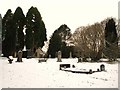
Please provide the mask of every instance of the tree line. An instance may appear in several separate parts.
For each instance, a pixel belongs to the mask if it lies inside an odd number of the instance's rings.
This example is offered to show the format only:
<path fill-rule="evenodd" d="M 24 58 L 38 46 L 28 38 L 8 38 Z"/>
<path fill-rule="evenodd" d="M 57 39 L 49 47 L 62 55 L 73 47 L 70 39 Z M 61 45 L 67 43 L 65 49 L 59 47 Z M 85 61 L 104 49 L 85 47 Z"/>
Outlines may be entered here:
<path fill-rule="evenodd" d="M 41 47 L 41 49 L 44 45 L 44 41 L 48 40 L 47 39 L 46 28 L 43 20 L 42 19 L 41 15 L 37 8 L 32 6 L 28 11 L 26 15 L 26 17 L 24 14 L 21 7 L 17 7 L 17 8 L 13 14 L 11 9 L 8 9 L 8 10 L 4 16 L 2 20 L 2 51 L 3 55 L 7 57 L 11 55 L 14 56 L 15 54 L 18 50 L 22 50 L 24 47 L 25 44 L 26 46 L 26 48 L 31 50 L 32 51 L 33 51 L 39 47 Z M 23 32 L 24 30 L 25 32 L 25 33 Z"/>
<path fill-rule="evenodd" d="M 45 57 L 49 57 L 53 58 L 57 57 L 57 52 L 60 51 L 62 52 L 62 58 L 69 58 L 70 56 L 74 58 L 75 57 L 79 58 L 79 60 L 87 61 L 87 58 L 91 58 L 91 61 L 98 61 L 102 58 L 110 58 L 108 59 L 112 61 L 116 60 L 117 57 L 120 57 L 120 43 L 119 45 L 120 39 L 120 19 L 116 24 L 116 19 L 114 18 L 108 18 L 100 22 L 95 23 L 91 25 L 83 26 L 77 28 L 73 34 L 71 33 L 71 29 L 65 24 L 63 24 L 55 30 L 50 38 L 47 52 L 46 53 Z M 37 8 L 32 6 L 28 11 L 26 15 L 26 17 L 24 14 L 20 6 L 15 11 L 13 14 L 10 8 L 4 16 L 2 20 L 2 52 L 4 55 L 5 56 L 15 55 L 15 54 L 18 50 L 22 50 L 26 45 L 27 50 L 31 50 L 31 51 L 35 52 L 36 49 L 40 47 L 42 48 L 44 46 L 44 42 L 47 41 L 47 37 L 45 24 L 43 20 L 42 19 L 41 15 Z M 25 34 L 24 32 L 25 30 Z"/>
<path fill-rule="evenodd" d="M 104 20 L 99 23 L 95 23 L 95 24 L 77 28 L 73 35 L 74 40 L 76 44 L 75 51 L 77 50 L 77 54 L 75 54 L 79 57 L 82 57 L 83 60 L 86 61 L 86 58 L 91 58 L 91 61 L 98 61 L 102 58 L 107 58 L 111 61 L 117 60 L 116 59 L 119 55 L 119 51 L 120 49 L 118 45 L 120 34 L 119 36 L 117 32 L 120 31 L 118 28 L 118 24 L 117 26 L 114 18 L 108 18 Z"/>
<path fill-rule="evenodd" d="M 57 52 L 60 51 L 62 52 L 62 58 L 69 58 L 70 56 L 70 51 L 72 54 L 73 59 L 75 57 L 79 58 L 79 61 L 87 61 L 87 58 L 91 58 L 91 61 L 98 61 L 102 58 L 107 58 L 111 61 L 115 61 L 120 55 L 120 44 L 117 43 L 120 41 L 120 27 L 119 22 L 120 24 L 119 20 L 117 25 L 116 20 L 115 18 L 108 18 L 98 23 L 98 22 L 91 25 L 84 26 L 78 27 L 72 35 L 71 33 L 71 29 L 66 25 L 65 24 L 60 26 L 57 30 L 55 30 L 52 36 L 51 36 L 48 50 L 47 54 L 52 56 L 49 57 L 55 58 L 57 56 Z M 73 45 L 67 45 L 68 43 L 66 42 L 71 41 L 72 41 L 71 44 L 75 44 Z"/>

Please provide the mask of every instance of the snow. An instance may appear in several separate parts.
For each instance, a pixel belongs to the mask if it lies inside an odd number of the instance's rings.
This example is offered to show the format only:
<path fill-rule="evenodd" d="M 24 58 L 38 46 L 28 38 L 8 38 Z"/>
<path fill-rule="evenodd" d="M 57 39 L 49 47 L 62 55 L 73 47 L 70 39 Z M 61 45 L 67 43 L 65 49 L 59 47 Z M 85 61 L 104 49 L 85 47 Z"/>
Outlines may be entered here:
<path fill-rule="evenodd" d="M 118 64 L 117 62 L 112 64 L 103 62 L 95 63 L 91 63 L 85 62 L 81 63 L 77 63 L 77 59 L 62 59 L 62 62 L 56 62 L 57 60 L 57 58 L 53 59 L 48 59 L 47 62 L 38 63 L 38 58 L 27 59 L 23 58 L 23 62 L 22 63 L 14 62 L 18 59 L 14 58 L 12 65 L 8 63 L 8 59 L 3 57 L 0 57 L 0 64 L 1 68 L 0 75 L 0 81 L 3 81 L 1 82 L 0 83 L 0 88 L 118 88 Z M 68 64 L 74 65 L 77 67 L 75 68 L 84 69 L 89 69 L 96 70 L 101 67 L 99 66 L 102 64 L 106 65 L 105 66 L 106 71 L 93 73 L 94 74 L 87 74 L 73 73 L 59 70 L 59 65 L 65 63 L 63 64 Z"/>

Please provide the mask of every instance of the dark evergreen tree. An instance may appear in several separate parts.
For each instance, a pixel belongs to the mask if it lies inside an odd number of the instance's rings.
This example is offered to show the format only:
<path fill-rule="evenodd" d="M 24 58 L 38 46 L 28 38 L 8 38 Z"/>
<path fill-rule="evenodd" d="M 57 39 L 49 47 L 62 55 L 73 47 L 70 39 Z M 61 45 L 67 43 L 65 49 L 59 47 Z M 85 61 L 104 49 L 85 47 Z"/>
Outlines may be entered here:
<path fill-rule="evenodd" d="M 60 34 L 56 32 L 58 31 L 55 31 L 52 36 L 50 40 L 49 48 L 48 51 L 48 55 L 51 55 L 51 58 L 55 58 L 58 51 L 62 50 L 61 49 L 62 40 L 60 35 L 58 35 Z"/>
<path fill-rule="evenodd" d="M 66 45 L 66 40 L 70 38 L 71 34 L 69 27 L 66 26 L 68 25 L 63 24 L 65 25 L 61 25 L 57 30 L 56 29 L 52 36 L 50 40 L 48 51 L 48 55 L 51 55 L 52 58 L 56 58 L 55 57 L 58 51 L 62 51 L 62 57 L 69 57 L 69 51 L 70 51 Z"/>
<path fill-rule="evenodd" d="M 9 57 L 7 56 L 12 55 L 14 46 L 14 38 L 15 40 L 14 35 L 15 35 L 13 31 L 13 14 L 11 10 L 12 9 L 9 9 L 4 16 L 2 20 L 2 52 L 4 55 L 5 56 Z"/>
<path fill-rule="evenodd" d="M 14 34 L 15 38 L 15 51 L 17 51 L 21 49 L 21 51 L 24 47 L 24 35 L 23 31 L 25 24 L 25 17 L 21 8 L 19 7 L 18 7 L 15 12 L 13 18 L 13 29 L 14 31 L 12 32 L 16 34 Z"/>
<path fill-rule="evenodd" d="M 118 42 L 117 37 L 116 27 L 114 19 L 110 19 L 106 24 L 105 31 L 105 37 L 106 43 L 106 47 L 108 47 L 112 44 L 116 44 L 117 46 Z"/>
<path fill-rule="evenodd" d="M 36 48 L 41 47 L 41 49 L 44 45 L 44 41 L 48 40 L 47 39 L 46 30 L 45 25 L 39 12 L 37 8 L 35 7 L 31 7 L 27 13 L 26 18 L 26 48 L 31 50 L 38 49 Z"/>
<path fill-rule="evenodd" d="M 26 18 L 26 48 L 28 49 L 32 49 L 33 41 L 33 37 L 34 29 L 33 31 L 34 25 L 35 19 L 34 21 L 35 17 L 33 13 L 33 7 L 31 7 L 27 13 Z"/>
<path fill-rule="evenodd" d="M 115 22 L 113 18 L 111 19 L 106 23 L 105 32 L 105 37 L 106 51 L 106 56 L 111 60 L 115 60 L 115 59 L 117 56 L 117 52 L 118 48 L 117 50 L 118 46 L 118 39 L 117 35 Z"/>
<path fill-rule="evenodd" d="M 8 10 L 4 16 L 2 20 L 2 41 L 6 39 L 5 38 L 6 32 L 8 28 L 6 27 L 9 25 L 9 21 L 12 21 L 13 14 L 11 10 L 12 9 L 8 9 Z"/>
<path fill-rule="evenodd" d="M 62 48 L 61 46 L 62 56 L 64 58 L 69 58 L 70 56 L 70 52 L 72 52 L 71 48 L 68 46 L 67 46 L 65 42 L 62 42 Z"/>

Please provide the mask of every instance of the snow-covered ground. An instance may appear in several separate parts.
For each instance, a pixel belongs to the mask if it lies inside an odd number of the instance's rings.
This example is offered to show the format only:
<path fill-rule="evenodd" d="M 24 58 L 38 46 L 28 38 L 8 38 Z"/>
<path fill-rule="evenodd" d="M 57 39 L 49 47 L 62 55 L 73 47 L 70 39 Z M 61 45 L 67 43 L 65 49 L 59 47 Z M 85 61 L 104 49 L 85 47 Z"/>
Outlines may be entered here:
<path fill-rule="evenodd" d="M 26 59 L 24 58 L 22 63 L 18 63 L 14 61 L 16 61 L 16 58 L 14 58 L 14 60 L 12 64 L 8 64 L 7 58 L 0 57 L 0 76 L 3 76 L 1 77 L 0 78 L 0 85 L 3 84 L 0 87 L 5 88 L 118 88 L 118 63 L 116 63 L 112 64 L 103 62 L 97 63 L 89 63 L 85 62 L 81 63 L 77 63 L 77 59 L 62 59 L 63 62 L 55 62 L 57 61 L 56 57 L 55 59 L 48 59 L 48 61 L 46 62 L 38 63 L 38 59 Z M 69 63 L 76 66 L 76 68 L 83 69 L 89 69 L 96 70 L 101 67 L 99 66 L 102 64 L 106 65 L 105 66 L 106 72 L 98 72 L 91 74 L 86 74 L 74 73 L 62 71 L 59 70 L 59 64 L 61 63 L 65 63 L 65 64 Z"/>

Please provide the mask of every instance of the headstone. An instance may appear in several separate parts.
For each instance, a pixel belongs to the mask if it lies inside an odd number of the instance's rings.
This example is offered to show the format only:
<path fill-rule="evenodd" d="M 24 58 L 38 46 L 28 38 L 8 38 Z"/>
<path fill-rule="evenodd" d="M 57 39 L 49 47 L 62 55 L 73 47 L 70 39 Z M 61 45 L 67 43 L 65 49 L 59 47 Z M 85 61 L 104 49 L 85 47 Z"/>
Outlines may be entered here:
<path fill-rule="evenodd" d="M 101 65 L 100 66 L 100 71 L 105 71 L 105 65 L 103 64 Z"/>
<path fill-rule="evenodd" d="M 62 62 L 61 59 L 61 54 L 62 56 L 61 51 L 58 51 L 58 56 L 57 60 L 58 58 L 57 62 Z"/>
<path fill-rule="evenodd" d="M 70 52 L 70 58 L 72 58 L 72 52 Z"/>
<path fill-rule="evenodd" d="M 49 58 L 51 58 L 51 55 L 49 55 Z"/>
<path fill-rule="evenodd" d="M 75 68 L 75 65 L 72 65 L 72 68 Z"/>
<path fill-rule="evenodd" d="M 12 64 L 13 58 L 12 56 L 9 56 L 9 60 L 8 58 L 9 64 Z"/>
<path fill-rule="evenodd" d="M 19 49 L 18 54 L 17 62 L 22 62 L 22 55 L 23 53 L 21 49 L 20 51 Z"/>

